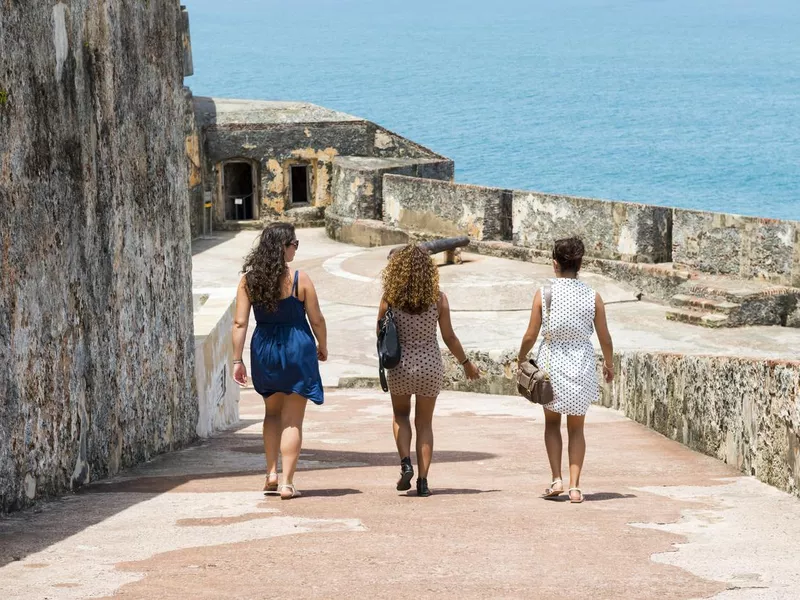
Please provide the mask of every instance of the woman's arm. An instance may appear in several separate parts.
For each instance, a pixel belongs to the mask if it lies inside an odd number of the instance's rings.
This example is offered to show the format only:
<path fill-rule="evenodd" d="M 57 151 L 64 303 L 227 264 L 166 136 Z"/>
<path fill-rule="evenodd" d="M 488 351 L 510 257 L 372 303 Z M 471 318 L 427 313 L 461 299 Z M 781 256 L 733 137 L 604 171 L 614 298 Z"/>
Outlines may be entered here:
<path fill-rule="evenodd" d="M 251 302 L 247 290 L 246 281 L 246 277 L 243 275 L 237 288 L 236 309 L 232 334 L 234 355 L 233 376 L 234 380 L 241 385 L 247 384 L 247 371 L 245 366 L 242 361 L 243 352 L 248 326 L 251 307 Z"/>
<path fill-rule="evenodd" d="M 468 359 L 460 341 L 454 331 L 451 322 L 449 302 L 445 294 L 441 293 L 438 303 L 439 321 L 439 325 L 443 340 L 447 347 L 464 368 L 467 379 L 473 380 L 478 378 L 480 374 L 478 368 Z"/>
<path fill-rule="evenodd" d="M 600 295 L 596 293 L 595 304 L 595 313 L 594 324 L 604 359 L 603 372 L 606 381 L 610 382 L 614 379 L 613 356 L 613 342 L 608 327 L 604 303 Z"/>
<path fill-rule="evenodd" d="M 303 294 L 303 300 L 310 324 L 318 345 L 318 358 L 322 361 L 326 361 L 328 355 L 327 342 L 327 331 L 326 322 L 319 305 L 319 300 L 314 285 L 307 273 L 301 272 L 299 278 L 299 284 Z"/>
<path fill-rule="evenodd" d="M 528 355 L 534 346 L 540 332 L 542 321 L 542 307 L 541 290 L 537 290 L 534 296 L 529 323 L 528 327 L 523 337 L 518 355 L 518 363 L 522 363 L 527 360 Z"/>

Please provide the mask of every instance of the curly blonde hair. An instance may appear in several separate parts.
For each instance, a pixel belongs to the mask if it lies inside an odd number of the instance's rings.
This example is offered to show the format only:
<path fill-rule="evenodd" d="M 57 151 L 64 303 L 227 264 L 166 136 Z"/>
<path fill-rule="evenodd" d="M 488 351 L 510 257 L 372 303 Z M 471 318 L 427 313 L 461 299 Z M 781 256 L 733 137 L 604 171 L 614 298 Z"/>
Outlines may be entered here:
<path fill-rule="evenodd" d="M 429 253 L 416 244 L 409 244 L 399 249 L 392 254 L 387 265 L 382 272 L 382 278 L 384 298 L 390 306 L 412 314 L 420 314 L 428 309 L 439 300 L 439 273 Z"/>

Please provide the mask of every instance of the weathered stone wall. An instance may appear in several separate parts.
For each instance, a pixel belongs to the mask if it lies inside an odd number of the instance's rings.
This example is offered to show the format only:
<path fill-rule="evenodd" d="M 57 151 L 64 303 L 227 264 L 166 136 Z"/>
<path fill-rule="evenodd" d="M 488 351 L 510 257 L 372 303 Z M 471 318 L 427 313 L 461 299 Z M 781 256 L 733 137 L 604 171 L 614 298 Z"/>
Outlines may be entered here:
<path fill-rule="evenodd" d="M 800 362 L 742 359 L 726 357 L 639 353 L 626 353 L 615 357 L 615 366 L 618 376 L 614 383 L 603 390 L 603 404 L 620 409 L 629 417 L 689 447 L 719 459 L 765 482 L 800 496 Z"/>
<path fill-rule="evenodd" d="M 345 156 L 335 158 L 333 162 L 332 204 L 329 211 L 352 218 L 382 220 L 383 216 L 383 174 L 398 174 L 416 177 L 452 181 L 454 168 L 452 160 L 442 159 L 378 158 Z"/>
<path fill-rule="evenodd" d="M 634 262 L 669 262 L 671 258 L 672 217 L 670 208 L 647 205 L 527 192 L 515 191 L 513 201 L 513 239 L 515 244 L 550 251 L 554 240 L 575 235 L 580 236 L 584 242 L 587 256 Z"/>
<path fill-rule="evenodd" d="M 800 222 L 776 220 L 706 212 L 674 209 L 673 257 L 675 262 L 703 272 L 736 276 L 748 279 L 763 279 L 772 282 L 800 287 Z"/>
<path fill-rule="evenodd" d="M 239 421 L 239 410 L 240 388 L 232 378 L 233 348 L 233 330 L 236 302 L 235 296 L 222 292 L 195 298 L 194 322 L 195 378 L 197 390 L 199 412 L 196 432 L 199 437 L 206 438 L 215 432 L 227 429 Z"/>
<path fill-rule="evenodd" d="M 68 3 L 32 1 L 3 3 L 0 21 L 0 511 L 22 507 L 41 496 L 58 493 L 194 439 L 198 409 L 193 384 L 190 227 L 187 206 L 187 172 L 184 142 L 183 56 L 180 5 L 174 0 L 139 2 L 73 0 Z"/>
<path fill-rule="evenodd" d="M 507 190 L 395 175 L 385 175 L 383 179 L 383 208 L 384 221 L 389 226 L 444 235 L 467 235 L 476 240 L 496 240 L 511 239 L 511 191 Z"/>
<path fill-rule="evenodd" d="M 203 222 L 206 218 L 205 199 L 206 186 L 203 175 L 202 137 L 193 108 L 193 96 L 189 88 L 184 88 L 185 102 L 185 148 L 187 163 L 190 224 L 192 239 L 204 234 L 204 228 L 210 225 Z"/>
<path fill-rule="evenodd" d="M 601 404 L 623 411 L 627 416 L 691 448 L 717 458 L 767 483 L 800 496 L 800 362 L 639 352 L 625 352 L 614 355 L 616 378 L 611 385 L 603 384 L 601 388 Z M 445 388 L 486 393 L 515 395 L 516 350 L 487 352 L 469 352 L 471 359 L 481 368 L 482 378 L 475 382 L 465 381 L 461 367 L 447 351 L 443 352 L 446 367 Z"/>

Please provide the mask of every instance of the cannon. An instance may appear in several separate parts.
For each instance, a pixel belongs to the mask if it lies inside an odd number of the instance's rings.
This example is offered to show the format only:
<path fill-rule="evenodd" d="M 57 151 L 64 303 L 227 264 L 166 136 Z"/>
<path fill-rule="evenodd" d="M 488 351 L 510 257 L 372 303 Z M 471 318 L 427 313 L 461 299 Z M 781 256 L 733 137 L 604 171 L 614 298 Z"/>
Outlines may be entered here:
<path fill-rule="evenodd" d="M 438 239 L 421 243 L 418 245 L 430 254 L 434 255 L 445 252 L 444 261 L 436 261 L 440 264 L 458 264 L 461 262 L 460 255 L 460 249 L 469 245 L 470 239 L 466 236 L 461 237 Z M 400 247 L 390 250 L 389 257 L 395 252 Z"/>

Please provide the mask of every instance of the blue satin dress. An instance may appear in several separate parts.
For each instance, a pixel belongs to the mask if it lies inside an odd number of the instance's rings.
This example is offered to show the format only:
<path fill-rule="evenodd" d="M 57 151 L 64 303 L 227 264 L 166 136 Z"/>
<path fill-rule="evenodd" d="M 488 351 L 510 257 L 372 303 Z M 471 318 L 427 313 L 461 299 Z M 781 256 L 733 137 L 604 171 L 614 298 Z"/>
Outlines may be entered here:
<path fill-rule="evenodd" d="M 253 308 L 257 324 L 251 342 L 251 372 L 254 388 L 260 395 L 267 397 L 275 393 L 297 394 L 319 405 L 324 401 L 323 387 L 320 374 L 315 339 L 307 319 L 304 304 L 297 298 L 298 280 L 298 271 L 294 278 L 291 296 L 279 301 L 277 311 L 268 313 L 263 307 L 254 304 Z"/>

